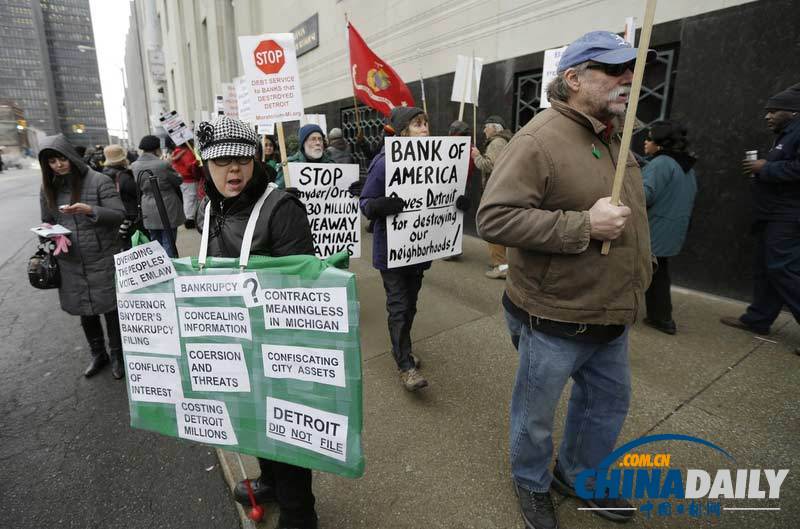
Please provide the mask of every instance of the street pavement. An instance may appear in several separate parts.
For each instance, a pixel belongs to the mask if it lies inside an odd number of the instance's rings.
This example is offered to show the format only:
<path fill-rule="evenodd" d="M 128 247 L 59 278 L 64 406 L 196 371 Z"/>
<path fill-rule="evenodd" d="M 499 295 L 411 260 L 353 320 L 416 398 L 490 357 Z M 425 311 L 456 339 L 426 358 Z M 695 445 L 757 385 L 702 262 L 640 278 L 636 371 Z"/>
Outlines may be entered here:
<path fill-rule="evenodd" d="M 420 357 L 431 387 L 411 395 L 401 388 L 391 355 L 380 276 L 371 268 L 369 235 L 365 234 L 362 259 L 351 260 L 351 270 L 357 274 L 361 308 L 366 474 L 354 480 L 316 472 L 314 485 L 321 528 L 399 528 L 514 529 L 523 527 L 510 479 L 508 453 L 508 408 L 518 357 L 507 335 L 499 302 L 504 282 L 483 278 L 487 254 L 482 241 L 467 236 L 461 259 L 437 262 L 425 277 L 413 333 L 415 353 Z M 124 388 L 107 373 L 88 381 L 79 376 L 88 355 L 77 319 L 58 310 L 56 293 L 31 289 L 23 277 L 24 264 L 33 247 L 32 239 L 23 248 L 1 248 L 14 257 L 0 261 L 3 344 L 0 363 L 0 528 L 11 527 L 224 527 L 253 526 L 234 505 L 226 489 L 241 477 L 235 458 L 220 451 L 222 465 L 211 448 L 130 429 Z M 637 451 L 672 453 L 672 466 L 683 469 L 790 468 L 778 500 L 723 500 L 722 507 L 772 507 L 773 511 L 722 511 L 720 516 L 638 514 L 630 528 L 800 528 L 800 509 L 794 501 L 800 496 L 797 386 L 800 358 L 791 352 L 800 342 L 799 326 L 785 314 L 780 317 L 771 336 L 763 338 L 718 324 L 719 317 L 740 315 L 744 303 L 676 289 L 673 300 L 679 333 L 671 337 L 638 324 L 631 331 L 632 405 L 619 444 L 650 434 L 676 433 L 700 437 L 721 446 L 735 458 L 734 463 L 699 445 L 670 440 Z M 620 527 L 578 508 L 583 505 L 556 495 L 562 528 L 603 528 Z M 1 202 L 5 225 L 24 230 L 36 223 L 38 210 L 21 210 L 26 220 L 5 219 L 6 203 Z M 198 237 L 181 229 L 178 239 L 181 255 L 197 254 Z M 568 390 L 556 413 L 555 447 L 560 441 Z M 275 508 L 269 505 L 267 519 L 259 528 L 275 527 Z M 258 475 L 254 459 L 244 456 L 249 477 Z M 35 185 L 18 191 L 26 201 L 35 196 Z M 0 199 L 5 200 L 4 179 L 0 178 Z"/>

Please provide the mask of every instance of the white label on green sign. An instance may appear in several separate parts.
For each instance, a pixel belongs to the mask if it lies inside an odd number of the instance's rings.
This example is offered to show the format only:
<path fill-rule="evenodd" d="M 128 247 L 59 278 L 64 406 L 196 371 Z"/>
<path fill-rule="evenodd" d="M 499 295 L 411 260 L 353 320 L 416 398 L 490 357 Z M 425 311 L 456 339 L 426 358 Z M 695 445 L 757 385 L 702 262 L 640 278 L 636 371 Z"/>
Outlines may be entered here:
<path fill-rule="evenodd" d="M 180 372 L 175 358 L 160 358 L 125 354 L 125 369 L 130 391 L 131 400 L 143 402 L 173 403 L 183 398 Z"/>
<path fill-rule="evenodd" d="M 278 345 L 263 344 L 261 345 L 265 377 L 272 378 L 294 379 L 331 385 L 342 387 L 346 386 L 344 358 L 344 352 L 340 350 L 319 349 L 315 348 Z"/>
<path fill-rule="evenodd" d="M 347 416 L 327 412 L 299 404 L 267 396 L 267 437 L 279 441 L 303 448 L 342 461 L 346 461 L 347 434 L 348 420 Z"/>
<path fill-rule="evenodd" d="M 158 241 L 154 241 L 114 255 L 117 288 L 118 292 L 128 292 L 163 282 L 176 277 L 177 273 L 170 259 Z"/>
<path fill-rule="evenodd" d="M 260 293 L 264 301 L 264 321 L 266 329 L 289 329 L 343 333 L 347 333 L 349 329 L 349 323 L 346 287 L 335 287 L 333 288 L 301 288 L 265 289 Z"/>
<path fill-rule="evenodd" d="M 250 392 L 250 383 L 244 354 L 241 344 L 202 344 L 192 343 L 186 345 L 186 354 L 192 391 L 219 392 Z"/>
<path fill-rule="evenodd" d="M 251 339 L 251 329 L 248 309 L 243 308 L 229 307 L 179 307 L 181 337 L 188 337 L 225 336 L 235 338 Z"/>
<path fill-rule="evenodd" d="M 233 297 L 245 294 L 241 289 L 243 280 L 248 278 L 253 280 L 257 283 L 256 274 L 252 273 L 243 273 L 245 274 L 223 275 L 181 276 L 176 278 L 174 282 L 175 296 L 179 298 L 220 297 Z"/>
<path fill-rule="evenodd" d="M 142 352 L 180 356 L 180 347 L 175 300 L 172 294 L 128 294 L 118 293 L 117 302 L 123 351 L 128 352 Z"/>
<path fill-rule="evenodd" d="M 226 404 L 220 400 L 184 399 L 176 403 L 177 428 L 179 437 L 205 443 L 225 445 L 234 445 L 238 443 L 227 409 Z"/>

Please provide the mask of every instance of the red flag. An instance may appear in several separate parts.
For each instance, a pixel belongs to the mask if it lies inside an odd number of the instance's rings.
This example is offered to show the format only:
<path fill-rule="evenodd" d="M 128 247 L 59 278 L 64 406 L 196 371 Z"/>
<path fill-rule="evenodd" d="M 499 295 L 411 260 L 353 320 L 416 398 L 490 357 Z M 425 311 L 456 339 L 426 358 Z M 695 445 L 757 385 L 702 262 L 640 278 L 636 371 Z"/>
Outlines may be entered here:
<path fill-rule="evenodd" d="M 355 94 L 362 103 L 377 110 L 389 118 L 392 108 L 400 106 L 414 106 L 414 102 L 411 92 L 398 75 L 391 67 L 375 55 L 352 25 L 348 21 L 348 35 L 350 54 L 350 68 Z"/>

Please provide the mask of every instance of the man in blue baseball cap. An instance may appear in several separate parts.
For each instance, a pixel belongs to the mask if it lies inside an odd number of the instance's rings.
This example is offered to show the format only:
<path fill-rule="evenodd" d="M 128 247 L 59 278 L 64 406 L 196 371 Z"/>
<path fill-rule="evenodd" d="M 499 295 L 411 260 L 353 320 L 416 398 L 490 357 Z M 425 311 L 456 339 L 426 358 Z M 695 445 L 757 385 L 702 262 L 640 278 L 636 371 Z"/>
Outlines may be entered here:
<path fill-rule="evenodd" d="M 627 329 L 635 320 L 652 275 L 650 241 L 641 172 L 632 155 L 625 161 L 626 173 L 619 207 L 609 202 L 620 147 L 619 124 L 625 114 L 637 50 L 614 33 L 595 31 L 582 36 L 567 47 L 560 60 L 556 77 L 546 88 L 552 107 L 538 114 L 513 137 L 497 160 L 477 213 L 478 230 L 486 241 L 507 247 L 508 272 L 503 304 L 511 337 L 520 357 L 510 410 L 510 462 L 522 515 L 527 529 L 553 529 L 559 527 L 550 493 L 551 487 L 564 496 L 577 496 L 574 486 L 581 471 L 594 469 L 612 452 L 627 414 L 631 392 Z M 583 501 L 599 515 L 618 522 L 630 521 L 636 509 L 624 499 L 600 489 Z M 550 470 L 553 453 L 552 435 L 554 415 L 561 395 L 570 377 L 574 381 L 562 440 L 554 468 Z M 601 255 L 602 242 L 614 240 L 610 255 Z"/>

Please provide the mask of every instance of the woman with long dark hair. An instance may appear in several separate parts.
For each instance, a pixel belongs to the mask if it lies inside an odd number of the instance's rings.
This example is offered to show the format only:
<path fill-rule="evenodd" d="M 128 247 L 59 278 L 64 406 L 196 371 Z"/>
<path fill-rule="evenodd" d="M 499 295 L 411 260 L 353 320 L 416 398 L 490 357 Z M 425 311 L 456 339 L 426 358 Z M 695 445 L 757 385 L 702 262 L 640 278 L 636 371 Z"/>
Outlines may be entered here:
<path fill-rule="evenodd" d="M 651 248 L 658 261 L 658 267 L 654 272 L 651 284 L 646 293 L 647 316 L 644 323 L 664 333 L 675 334 L 677 330 L 672 314 L 669 267 L 668 258 L 680 254 L 688 229 L 697 188 L 694 166 L 696 159 L 688 150 L 687 129 L 676 120 L 655 121 L 650 125 L 644 145 L 645 154 L 652 158 L 642 171 L 651 237 Z"/>
<path fill-rule="evenodd" d="M 42 186 L 40 196 L 41 218 L 43 222 L 63 225 L 71 231 L 68 252 L 59 254 L 58 260 L 61 277 L 59 295 L 62 310 L 79 317 L 90 348 L 92 359 L 83 376 L 91 377 L 109 363 L 110 356 L 113 378 L 122 379 L 124 372 L 120 331 L 116 303 L 113 255 L 121 250 L 118 231 L 125 217 L 125 209 L 113 182 L 109 177 L 90 168 L 63 135 L 47 136 L 40 144 L 39 160 L 42 173 Z M 100 314 L 105 316 L 109 346 L 107 355 Z"/>

